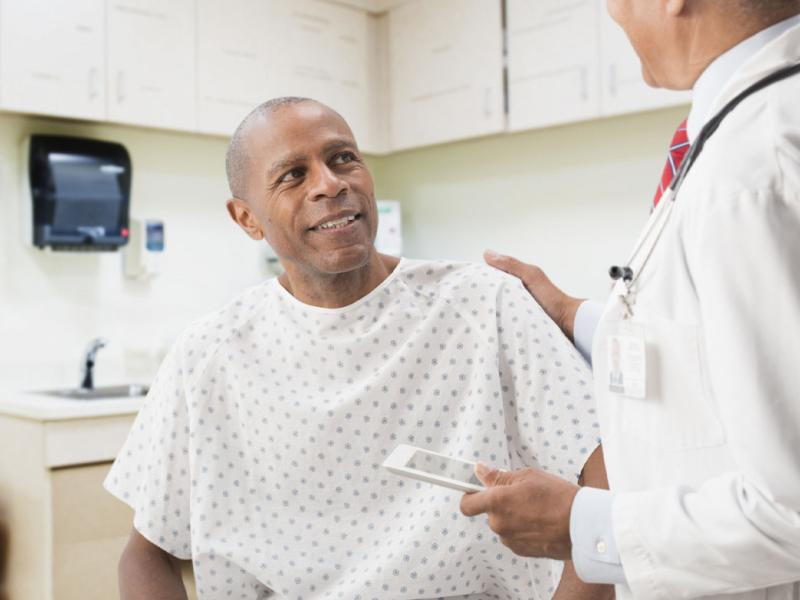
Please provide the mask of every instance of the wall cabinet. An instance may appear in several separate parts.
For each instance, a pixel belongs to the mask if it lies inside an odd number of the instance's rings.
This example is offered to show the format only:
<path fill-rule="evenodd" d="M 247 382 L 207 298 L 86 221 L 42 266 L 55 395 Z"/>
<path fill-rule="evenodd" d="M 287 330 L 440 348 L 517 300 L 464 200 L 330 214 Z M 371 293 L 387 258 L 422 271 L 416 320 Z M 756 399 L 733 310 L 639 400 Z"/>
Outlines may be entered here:
<path fill-rule="evenodd" d="M 601 115 L 608 116 L 678 105 L 690 102 L 691 96 L 690 92 L 679 92 L 652 88 L 643 81 L 640 61 L 622 29 L 609 17 L 605 8 L 605 0 L 594 0 L 601 5 L 599 34 L 602 60 L 601 83 Z"/>
<path fill-rule="evenodd" d="M 42 421 L 0 414 L 0 543 L 4 538 L 8 541 L 0 546 L 0 572 L 5 574 L 4 589 L 9 600 L 118 600 L 117 564 L 132 527 L 132 510 L 103 489 L 102 483 L 119 448 L 124 441 L 135 415 L 127 415 Z M 189 562 L 184 565 L 184 579 L 190 599 L 196 596 Z"/>
<path fill-rule="evenodd" d="M 53 2 L 49 0 L 3 0 L 0 4 L 0 107 L 9 110 L 77 118 L 100 119 L 105 118 L 105 0 L 71 0 L 67 2 Z"/>
<path fill-rule="evenodd" d="M 374 133 L 371 117 L 374 110 L 370 85 L 369 61 L 372 52 L 369 15 L 364 11 L 319 0 L 283 0 L 273 4 L 273 13 L 282 26 L 274 38 L 275 44 L 272 49 L 273 67 L 276 71 L 271 89 L 276 96 L 290 95 L 307 96 L 327 104 L 342 114 L 350 125 L 363 150 L 372 151 L 381 143 Z"/>
<path fill-rule="evenodd" d="M 382 142 L 373 125 L 374 106 L 369 67 L 373 53 L 372 18 L 364 11 L 319 0 L 235 0 L 224 4 L 216 0 L 197 0 L 197 91 L 198 131 L 229 135 L 248 112 L 259 103 L 276 96 L 307 96 L 328 104 L 346 118 L 362 148 L 369 152 L 377 151 Z"/>
<path fill-rule="evenodd" d="M 268 40 L 273 39 L 279 27 L 268 9 L 269 4 L 261 0 L 197 0 L 197 29 L 196 42 L 197 64 L 197 123 L 199 131 L 213 134 L 230 135 L 250 110 L 270 96 L 270 88 L 274 89 L 274 73 L 269 65 L 274 56 L 267 52 Z"/>
<path fill-rule="evenodd" d="M 108 119 L 115 122 L 194 131 L 196 123 L 195 102 L 195 0 L 108 0 L 107 37 L 107 73 Z"/>
<path fill-rule="evenodd" d="M 363 151 L 382 153 L 502 132 L 524 130 L 687 103 L 690 94 L 650 89 L 641 79 L 639 61 L 622 31 L 608 16 L 604 0 L 343 0 L 69 0 L 0 0 L 0 109 L 199 132 L 228 136 L 253 107 L 271 97 L 287 95 L 309 96 L 332 106 L 348 120 Z"/>
<path fill-rule="evenodd" d="M 622 30 L 608 15 L 604 0 L 577 0 L 567 3 L 556 0 L 507 0 L 509 129 L 515 131 L 682 104 L 690 100 L 689 94 L 651 88 L 642 81 L 640 62 Z"/>
<path fill-rule="evenodd" d="M 482 0 L 414 0 L 389 11 L 389 72 L 390 148 L 396 150 L 500 132 L 505 128 L 503 88 L 503 48 L 501 3 Z"/>
<path fill-rule="evenodd" d="M 593 118 L 600 115 L 599 89 L 600 59 L 598 52 L 598 8 L 596 0 L 579 0 L 566 3 L 561 0 L 507 0 L 509 130 L 516 131 Z"/>

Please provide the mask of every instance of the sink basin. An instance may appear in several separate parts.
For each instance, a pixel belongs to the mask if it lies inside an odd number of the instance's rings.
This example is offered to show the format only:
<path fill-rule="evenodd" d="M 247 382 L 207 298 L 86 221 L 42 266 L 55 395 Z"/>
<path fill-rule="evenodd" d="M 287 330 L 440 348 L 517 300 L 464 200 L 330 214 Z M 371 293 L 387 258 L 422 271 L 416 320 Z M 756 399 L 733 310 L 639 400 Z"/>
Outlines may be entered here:
<path fill-rule="evenodd" d="M 60 390 L 51 390 L 34 392 L 38 394 L 78 400 L 85 400 L 140 397 L 145 396 L 148 391 L 148 386 L 137 384 L 125 384 L 127 385 L 107 386 L 102 386 L 87 390 L 87 389 L 76 388 Z"/>

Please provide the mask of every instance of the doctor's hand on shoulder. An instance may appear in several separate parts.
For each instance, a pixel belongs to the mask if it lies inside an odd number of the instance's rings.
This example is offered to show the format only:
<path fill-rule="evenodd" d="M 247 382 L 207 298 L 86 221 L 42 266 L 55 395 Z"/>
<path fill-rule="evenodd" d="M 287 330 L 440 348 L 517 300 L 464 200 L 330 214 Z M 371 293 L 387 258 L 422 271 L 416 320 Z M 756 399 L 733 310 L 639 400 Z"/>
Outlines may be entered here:
<path fill-rule="evenodd" d="M 571 556 L 570 523 L 571 506 L 579 487 L 560 478 L 535 468 L 526 468 L 511 472 L 501 471 L 479 464 L 476 469 L 476 474 L 486 487 L 485 491 L 465 494 L 461 501 L 461 510 L 467 517 L 487 513 L 490 528 L 499 536 L 503 544 L 519 555 L 533 557 L 545 557 L 561 560 L 569 560 Z"/>
<path fill-rule="evenodd" d="M 584 300 L 569 296 L 551 282 L 542 269 L 535 265 L 527 264 L 509 256 L 499 254 L 491 250 L 487 250 L 484 254 L 484 258 L 487 264 L 520 279 L 524 286 L 562 331 L 570 340 L 574 340 L 574 324 L 577 311 Z"/>

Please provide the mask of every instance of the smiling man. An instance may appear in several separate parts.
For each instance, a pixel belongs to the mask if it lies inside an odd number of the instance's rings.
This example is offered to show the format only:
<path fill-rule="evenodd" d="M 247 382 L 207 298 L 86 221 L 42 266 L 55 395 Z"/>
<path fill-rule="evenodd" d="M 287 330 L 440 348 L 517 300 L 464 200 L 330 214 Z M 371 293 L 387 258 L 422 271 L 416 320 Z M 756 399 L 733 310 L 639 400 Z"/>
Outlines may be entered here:
<path fill-rule="evenodd" d="M 128 439 L 105 483 L 109 490 L 135 510 L 134 528 L 119 567 L 123 599 L 185 598 L 176 560 L 192 558 L 199 598 L 375 599 L 388 600 L 452 598 L 515 600 L 537 598 L 605 598 L 612 592 L 609 587 L 583 585 L 568 562 L 562 573 L 560 563 L 517 558 L 486 531 L 485 523 L 459 515 L 458 493 L 392 475 L 379 465 L 400 442 L 467 459 L 486 458 L 509 469 L 534 464 L 554 475 L 575 482 L 582 472 L 587 484 L 605 484 L 587 365 L 516 279 L 483 266 L 399 259 L 378 254 L 373 245 L 378 221 L 372 179 L 347 124 L 335 111 L 309 99 L 281 98 L 260 105 L 246 118 L 231 140 L 226 164 L 233 198 L 228 201 L 229 214 L 252 239 L 269 241 L 285 268 L 285 274 L 246 291 L 230 305 L 187 328 L 163 364 Z"/>

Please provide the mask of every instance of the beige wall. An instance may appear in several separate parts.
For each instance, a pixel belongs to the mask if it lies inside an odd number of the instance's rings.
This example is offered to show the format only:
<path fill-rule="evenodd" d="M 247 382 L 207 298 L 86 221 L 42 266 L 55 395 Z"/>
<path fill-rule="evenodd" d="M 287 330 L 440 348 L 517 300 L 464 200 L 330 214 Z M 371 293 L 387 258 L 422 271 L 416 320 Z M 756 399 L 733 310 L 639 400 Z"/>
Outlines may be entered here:
<path fill-rule="evenodd" d="M 557 282 L 576 295 L 603 297 L 607 289 L 607 268 L 614 262 L 624 261 L 638 231 L 647 216 L 673 131 L 689 110 L 682 107 L 536 131 L 493 137 L 401 153 L 375 161 L 378 196 L 402 200 L 407 256 L 480 260 L 485 247 L 520 256 L 543 266 Z"/>
<path fill-rule="evenodd" d="M 77 384 L 79 358 L 91 336 L 105 336 L 111 343 L 98 358 L 97 371 L 98 383 L 150 377 L 155 362 L 174 336 L 189 322 L 225 302 L 239 290 L 266 277 L 257 248 L 229 221 L 223 204 L 227 193 L 223 163 L 226 142 L 222 138 L 113 126 L 41 119 L 0 113 L 0 388 L 15 387 L 33 388 L 57 384 Z M 22 224 L 22 203 L 31 200 L 20 195 L 20 142 L 33 132 L 97 137 L 122 142 L 131 154 L 133 166 L 132 215 L 161 218 L 166 222 L 166 249 L 163 273 L 149 284 L 123 278 L 121 253 L 55 253 L 36 250 L 22 239 L 29 234 L 30 224 Z"/>
<path fill-rule="evenodd" d="M 189 321 L 221 305 L 243 288 L 269 276 L 260 248 L 238 231 L 223 212 L 227 190 L 222 166 L 226 140 L 214 137 L 0 114 L 0 387 L 27 388 L 76 383 L 79 357 L 90 337 L 103 335 L 112 342 L 97 360 L 98 383 L 149 378 L 164 348 Z M 538 261 L 569 290 L 576 294 L 602 296 L 606 288 L 606 269 L 611 262 L 623 260 L 647 212 L 671 133 L 686 111 L 685 107 L 512 135 L 497 136 L 370 159 L 379 197 L 402 200 L 407 256 L 479 260 L 483 249 L 489 247 Z M 149 284 L 124 279 L 119 253 L 86 254 L 44 253 L 22 242 L 31 225 L 22 223 L 20 180 L 19 146 L 23 138 L 34 131 L 89 136 L 119 141 L 128 147 L 134 166 L 132 215 L 165 219 L 167 245 L 163 273 Z"/>

